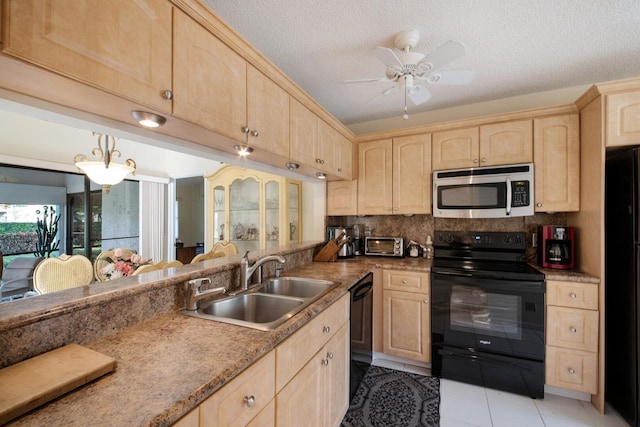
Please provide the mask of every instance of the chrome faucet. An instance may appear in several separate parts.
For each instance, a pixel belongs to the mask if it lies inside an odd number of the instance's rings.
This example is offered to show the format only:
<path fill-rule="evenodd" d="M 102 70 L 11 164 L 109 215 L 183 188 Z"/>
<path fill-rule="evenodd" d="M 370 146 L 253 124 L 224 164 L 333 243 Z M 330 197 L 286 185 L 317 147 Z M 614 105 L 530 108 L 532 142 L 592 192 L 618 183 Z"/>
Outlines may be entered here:
<path fill-rule="evenodd" d="M 213 296 L 226 293 L 227 288 L 223 287 L 218 287 L 206 290 L 201 292 L 200 289 L 203 283 L 211 283 L 210 278 L 200 278 L 187 281 L 186 306 L 186 310 L 198 310 L 199 306 L 199 301 L 209 298 Z"/>
<path fill-rule="evenodd" d="M 241 289 L 246 290 L 249 288 L 249 282 L 253 274 L 258 270 L 258 278 L 257 282 L 260 283 L 262 279 L 262 266 L 266 263 L 272 261 L 276 261 L 283 264 L 287 261 L 281 256 L 275 255 L 267 256 L 263 258 L 258 259 L 252 266 L 249 264 L 248 255 L 249 251 L 247 251 L 240 261 L 240 283 Z"/>

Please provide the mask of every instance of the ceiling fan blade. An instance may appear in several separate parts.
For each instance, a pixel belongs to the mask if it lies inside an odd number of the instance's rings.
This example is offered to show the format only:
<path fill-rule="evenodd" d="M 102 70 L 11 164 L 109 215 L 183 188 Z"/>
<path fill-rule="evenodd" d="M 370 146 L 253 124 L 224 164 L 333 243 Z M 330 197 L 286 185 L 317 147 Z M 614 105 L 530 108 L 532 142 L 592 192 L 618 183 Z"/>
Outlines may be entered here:
<path fill-rule="evenodd" d="M 464 85 L 469 83 L 474 80 L 475 76 L 474 71 L 470 70 L 444 70 L 439 72 L 433 73 L 420 79 L 428 82 L 434 84 L 457 85 Z"/>
<path fill-rule="evenodd" d="M 380 46 L 376 46 L 373 50 L 375 55 L 386 65 L 398 64 L 401 67 L 403 67 L 403 64 L 397 56 L 392 49 Z"/>
<path fill-rule="evenodd" d="M 465 49 L 462 44 L 449 40 L 434 51 L 425 56 L 418 64 L 419 68 L 426 73 L 431 72 L 465 55 Z"/>
<path fill-rule="evenodd" d="M 365 103 L 365 105 L 367 105 L 373 102 L 379 98 L 380 97 L 390 94 L 394 92 L 398 89 L 398 85 L 394 85 L 379 93 L 374 97 Z"/>
<path fill-rule="evenodd" d="M 342 81 L 342 83 L 376 83 L 389 82 L 389 79 L 385 78 L 374 78 L 370 79 L 351 79 Z"/>
<path fill-rule="evenodd" d="M 421 85 L 416 85 L 407 88 L 407 94 L 412 101 L 416 105 L 420 105 L 425 103 L 431 98 L 431 94 L 425 86 Z"/>

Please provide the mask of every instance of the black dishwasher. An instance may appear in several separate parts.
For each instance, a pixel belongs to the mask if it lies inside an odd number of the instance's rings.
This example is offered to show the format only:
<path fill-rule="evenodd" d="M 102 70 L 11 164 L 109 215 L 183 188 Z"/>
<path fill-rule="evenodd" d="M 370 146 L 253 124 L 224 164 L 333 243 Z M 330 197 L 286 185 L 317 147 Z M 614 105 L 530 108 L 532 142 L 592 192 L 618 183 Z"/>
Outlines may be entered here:
<path fill-rule="evenodd" d="M 372 273 L 369 273 L 350 288 L 351 301 L 350 310 L 350 328 L 351 334 L 350 357 L 350 396 L 352 399 L 358 386 L 372 362 L 372 333 L 373 277 Z"/>

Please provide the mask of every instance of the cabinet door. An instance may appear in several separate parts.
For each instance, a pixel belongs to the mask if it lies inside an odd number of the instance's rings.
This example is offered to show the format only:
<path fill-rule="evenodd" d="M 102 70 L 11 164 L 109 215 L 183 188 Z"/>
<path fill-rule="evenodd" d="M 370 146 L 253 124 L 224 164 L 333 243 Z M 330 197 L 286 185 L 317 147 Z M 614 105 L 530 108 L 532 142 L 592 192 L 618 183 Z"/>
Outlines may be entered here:
<path fill-rule="evenodd" d="M 606 147 L 615 146 L 637 145 L 640 138 L 640 91 L 631 92 L 606 95 L 606 113 Z"/>
<path fill-rule="evenodd" d="M 579 119 L 577 114 L 535 119 L 534 124 L 534 140 L 535 212 L 579 211 L 579 188 L 580 166 L 579 139 Z"/>
<path fill-rule="evenodd" d="M 431 196 L 432 192 L 431 185 L 432 180 L 431 167 L 431 134 L 393 138 L 393 214 L 424 214 L 431 213 Z"/>
<path fill-rule="evenodd" d="M 253 146 L 284 157 L 289 159 L 289 96 L 285 91 L 255 68 L 249 65 L 247 71 L 247 119 L 250 130 L 248 144 Z"/>
<path fill-rule="evenodd" d="M 337 143 L 335 149 L 335 162 L 337 169 L 337 175 L 347 180 L 351 180 L 353 177 L 353 146 L 352 142 L 343 136 L 339 134 L 337 136 Z"/>
<path fill-rule="evenodd" d="M 204 427 L 211 426 L 243 426 L 256 417 L 273 399 L 275 390 L 275 352 L 272 351 L 263 357 L 240 375 L 235 378 L 200 405 L 200 425 Z"/>
<path fill-rule="evenodd" d="M 295 99 L 290 98 L 290 158 L 299 163 L 313 167 L 317 167 L 316 162 L 318 146 L 318 124 L 319 120 L 317 116 Z"/>
<path fill-rule="evenodd" d="M 383 353 L 425 362 L 431 362 L 430 349 L 430 309 L 427 295 L 422 294 L 383 290 Z"/>
<path fill-rule="evenodd" d="M 162 98 L 161 93 L 165 90 L 171 90 L 171 48 L 172 44 L 171 35 L 172 6 L 170 2 L 145 0 L 136 1 L 124 0 L 101 1 L 97 0 L 19 0 L 5 2 L 6 21 L 2 51 L 59 73 L 166 113 L 171 113 L 171 102 Z"/>
<path fill-rule="evenodd" d="M 547 346 L 545 360 L 545 384 L 572 390 L 580 391 L 595 394 L 598 392 L 598 379 L 597 374 L 598 372 L 597 353 Z"/>
<path fill-rule="evenodd" d="M 358 215 L 392 214 L 392 139 L 385 140 L 363 143 L 358 146 L 359 156 L 358 197 Z"/>
<path fill-rule="evenodd" d="M 327 215 L 332 216 L 338 216 L 357 215 L 358 197 L 358 191 L 357 180 L 350 181 L 335 181 L 327 182 Z"/>
<path fill-rule="evenodd" d="M 282 427 L 314 426 L 325 427 L 324 420 L 324 379 L 326 367 L 324 365 L 325 356 L 320 349 L 286 386 L 276 396 L 276 425 Z"/>
<path fill-rule="evenodd" d="M 433 171 L 459 168 L 474 167 L 480 166 L 479 159 L 479 127 L 471 127 L 473 128 L 460 129 L 438 132 L 434 132 L 432 136 L 432 167 Z"/>
<path fill-rule="evenodd" d="M 485 125 L 480 127 L 480 166 L 511 164 L 522 163 L 529 163 L 533 161 L 533 141 L 532 120 L 524 120 L 522 121 L 515 121 Z"/>
<path fill-rule="evenodd" d="M 349 325 L 345 323 L 336 334 L 327 344 L 325 348 L 325 356 L 327 360 L 325 376 L 324 396 L 325 408 L 324 412 L 326 417 L 324 424 L 326 426 L 339 426 L 349 406 L 349 382 L 350 356 Z"/>
<path fill-rule="evenodd" d="M 547 306 L 547 317 L 546 340 L 547 345 L 574 349 L 593 352 L 598 352 L 598 347 L 599 313 L 595 311 L 552 306 Z"/>
<path fill-rule="evenodd" d="M 245 142 L 247 137 L 241 128 L 247 124 L 246 112 L 247 85 L 247 62 L 196 22 L 182 12 L 176 10 L 174 22 L 174 115 L 238 141 Z"/>
<path fill-rule="evenodd" d="M 321 170 L 333 175 L 337 175 L 336 153 L 338 142 L 338 134 L 333 128 L 323 121 L 319 119 L 318 132 L 318 138 L 317 167 Z"/>

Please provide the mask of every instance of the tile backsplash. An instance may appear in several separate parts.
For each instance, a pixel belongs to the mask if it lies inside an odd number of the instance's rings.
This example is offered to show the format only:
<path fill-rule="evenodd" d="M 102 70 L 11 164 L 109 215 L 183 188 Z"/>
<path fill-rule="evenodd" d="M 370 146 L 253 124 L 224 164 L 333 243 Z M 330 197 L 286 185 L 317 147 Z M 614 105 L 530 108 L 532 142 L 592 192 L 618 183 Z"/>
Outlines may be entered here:
<path fill-rule="evenodd" d="M 536 263 L 536 248 L 532 246 L 532 237 L 540 225 L 566 225 L 566 213 L 540 213 L 532 216 L 511 218 L 483 219 L 465 219 L 435 218 L 431 215 L 413 215 L 409 216 L 401 215 L 349 216 L 329 216 L 326 220 L 326 226 L 352 226 L 360 223 L 363 227 L 369 227 L 373 236 L 396 236 L 403 237 L 406 241 L 415 240 L 423 245 L 428 235 L 433 236 L 434 230 L 443 231 L 463 231 L 467 230 L 482 231 L 525 232 L 527 236 L 527 258 Z M 575 230 L 577 235 L 579 230 Z"/>

